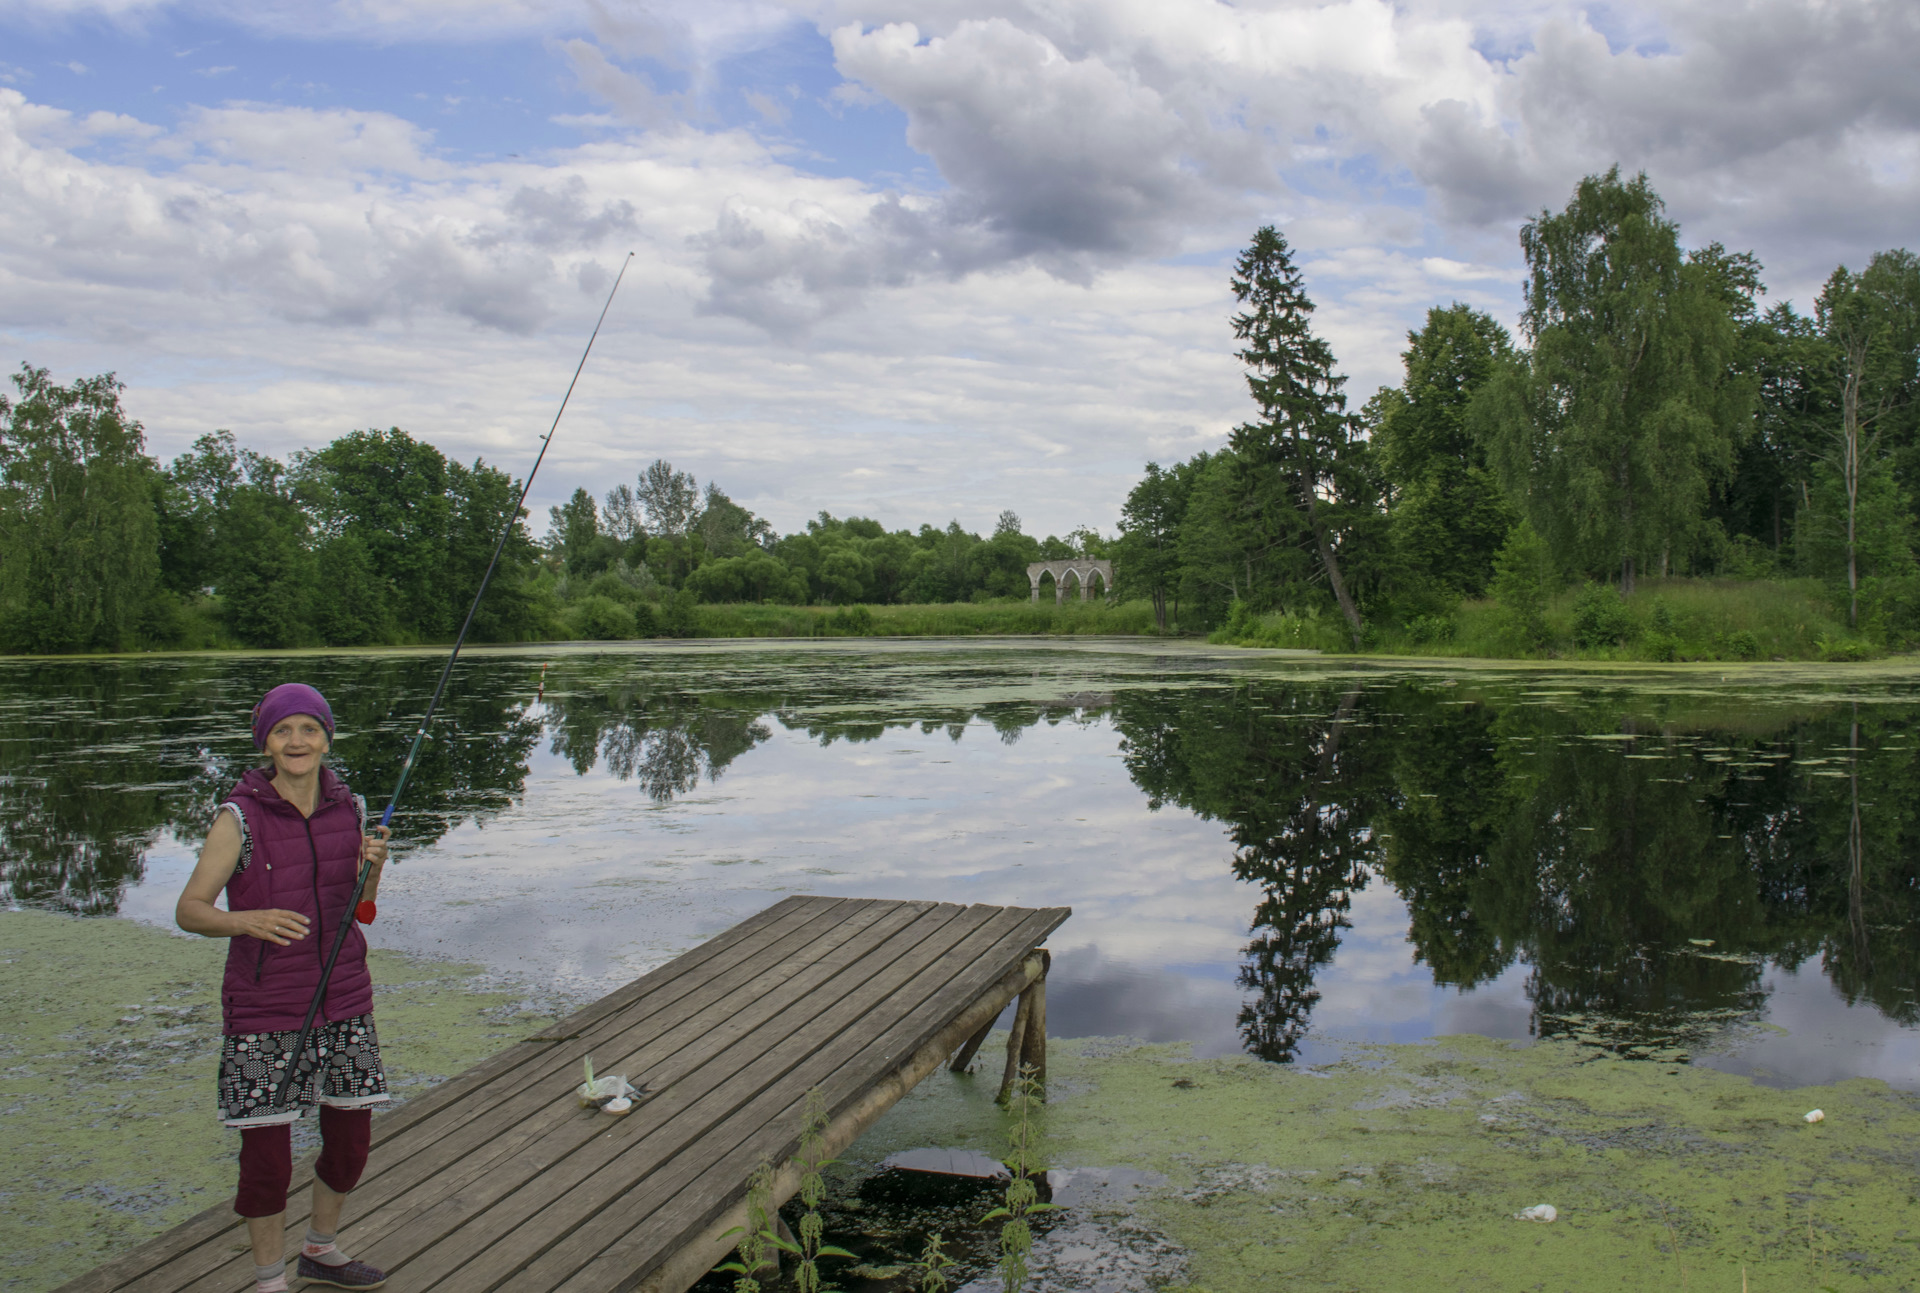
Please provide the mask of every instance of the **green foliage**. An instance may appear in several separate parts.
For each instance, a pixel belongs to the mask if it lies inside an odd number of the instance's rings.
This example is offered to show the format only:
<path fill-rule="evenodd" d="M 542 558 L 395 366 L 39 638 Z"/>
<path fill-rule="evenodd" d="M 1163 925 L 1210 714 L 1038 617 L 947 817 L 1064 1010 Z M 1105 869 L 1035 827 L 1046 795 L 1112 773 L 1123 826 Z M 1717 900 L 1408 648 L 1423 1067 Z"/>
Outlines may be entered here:
<path fill-rule="evenodd" d="M 1361 646 L 1362 621 L 1341 569 L 1339 551 L 1372 514 L 1373 498 L 1364 442 L 1356 440 L 1331 347 L 1311 330 L 1313 306 L 1284 237 L 1272 226 L 1262 226 L 1236 261 L 1230 285 L 1242 310 L 1231 318 L 1234 336 L 1245 344 L 1235 353 L 1245 366 L 1248 389 L 1260 413 L 1259 421 L 1235 427 L 1228 442 L 1239 462 L 1252 471 L 1242 493 L 1262 494 L 1260 508 L 1275 545 L 1287 545 L 1317 556 L 1320 571 L 1350 625 L 1354 646 Z"/>
<path fill-rule="evenodd" d="M 1020 1293 L 1026 1284 L 1033 1241 L 1030 1215 L 1054 1209 L 1055 1205 L 1041 1203 L 1032 1178 L 1039 1165 L 1036 1149 L 1037 1131 L 1033 1117 L 1033 1107 L 1039 1100 L 1039 1084 L 1034 1068 L 1022 1064 L 1009 1092 L 1009 1110 L 1012 1118 L 1006 1164 L 1011 1174 L 1005 1190 L 1003 1206 L 990 1211 L 983 1220 L 1003 1219 L 998 1266 L 1004 1293 Z"/>
<path fill-rule="evenodd" d="M 1551 589 L 1546 546 L 1529 521 L 1523 518 L 1512 530 L 1495 558 L 1495 571 L 1490 590 L 1502 613 L 1503 628 L 1524 650 L 1531 651 L 1545 644 L 1548 634 L 1544 613 Z"/>
<path fill-rule="evenodd" d="M 829 632 L 854 636 L 871 635 L 875 617 L 865 604 L 837 609 L 826 617 L 824 625 Z"/>
<path fill-rule="evenodd" d="M 574 636 L 591 640 L 612 640 L 629 639 L 636 636 L 636 617 L 633 609 L 606 596 L 590 594 L 572 605 L 567 614 L 569 627 Z"/>
<path fill-rule="evenodd" d="M 760 1293 L 762 1286 L 758 1278 L 760 1272 L 771 1269 L 777 1273 L 779 1241 L 773 1225 L 772 1195 L 775 1173 L 771 1164 L 764 1159 L 748 1180 L 745 1225 L 726 1232 L 726 1237 L 741 1235 L 737 1245 L 738 1259 L 715 1267 L 716 1271 L 737 1275 L 732 1293 Z"/>
<path fill-rule="evenodd" d="M 1451 617 L 1435 615 L 1418 616 L 1407 625 L 1407 637 L 1417 646 L 1441 645 L 1453 641 L 1456 633 L 1456 625 Z"/>
<path fill-rule="evenodd" d="M 46 370 L 23 366 L 12 378 L 17 398 L 0 397 L 0 649 L 36 652 L 123 650 L 140 645 L 142 626 L 152 620 L 160 578 L 154 470 L 144 453 L 143 430 L 120 407 L 121 385 L 111 373 L 57 386 Z"/>
<path fill-rule="evenodd" d="M 833 1161 L 827 1157 L 824 1145 L 824 1132 L 829 1123 L 822 1091 L 816 1087 L 809 1092 L 804 1105 L 798 1158 L 802 1169 L 797 1196 L 805 1210 L 796 1229 L 798 1244 L 775 1238 L 779 1247 L 798 1258 L 794 1278 L 796 1293 L 823 1293 L 824 1287 L 818 1268 L 819 1258 L 826 1257 L 852 1258 L 852 1253 L 823 1243 L 823 1224 L 819 1210 L 825 1191 L 822 1169 Z"/>
<path fill-rule="evenodd" d="M 659 636 L 674 638 L 691 638 L 700 635 L 701 624 L 695 597 L 689 590 L 682 589 L 669 594 L 662 599 L 657 618 Z"/>
<path fill-rule="evenodd" d="M 943 1236 L 936 1232 L 928 1236 L 925 1246 L 912 1265 L 909 1274 L 917 1293 L 947 1293 L 950 1287 L 950 1279 L 946 1272 L 958 1264 L 946 1254 Z"/>
<path fill-rule="evenodd" d="M 1394 484 L 1391 529 L 1397 579 L 1402 597 L 1482 595 L 1491 579 L 1493 559 L 1516 517 L 1487 465 L 1484 449 L 1472 436 L 1466 416 L 1473 396 L 1512 355 L 1510 338 L 1490 316 L 1457 303 L 1428 311 L 1425 328 L 1408 333 L 1404 386 L 1369 404 L 1368 417 L 1381 472 Z"/>
<path fill-rule="evenodd" d="M 1187 506 L 1187 483 L 1177 471 L 1163 471 L 1156 462 L 1147 463 L 1142 481 L 1131 490 L 1122 508 L 1119 537 L 1114 550 L 1116 577 L 1128 595 L 1146 595 L 1153 604 L 1156 630 L 1165 633 L 1168 628 L 1168 601 L 1176 597 L 1179 578 L 1179 537 Z"/>
<path fill-rule="evenodd" d="M 1623 603 L 1618 590 L 1611 585 L 1590 583 L 1582 588 L 1574 604 L 1572 619 L 1572 634 L 1576 645 L 1588 648 L 1617 645 L 1625 641 L 1636 632 L 1635 622 Z"/>
<path fill-rule="evenodd" d="M 1498 477 L 1527 513 L 1562 567 L 1597 575 L 1617 569 L 1629 593 L 1639 571 L 1657 571 L 1700 546 L 1700 521 L 1712 487 L 1731 473 L 1733 448 L 1751 419 L 1755 383 L 1740 371 L 1740 332 L 1734 318 L 1758 289 L 1758 263 L 1714 247 L 1688 258 L 1680 250 L 1677 230 L 1644 175 L 1622 182 L 1617 168 L 1581 181 L 1564 212 L 1543 212 L 1522 229 L 1521 240 L 1530 271 L 1522 323 L 1533 350 L 1502 366 L 1474 400 L 1473 420 Z"/>
<path fill-rule="evenodd" d="M 1728 635 L 1726 641 L 1726 653 L 1730 658 L 1738 660 L 1754 660 L 1760 657 L 1760 646 L 1758 638 L 1751 630 L 1739 629 Z"/>

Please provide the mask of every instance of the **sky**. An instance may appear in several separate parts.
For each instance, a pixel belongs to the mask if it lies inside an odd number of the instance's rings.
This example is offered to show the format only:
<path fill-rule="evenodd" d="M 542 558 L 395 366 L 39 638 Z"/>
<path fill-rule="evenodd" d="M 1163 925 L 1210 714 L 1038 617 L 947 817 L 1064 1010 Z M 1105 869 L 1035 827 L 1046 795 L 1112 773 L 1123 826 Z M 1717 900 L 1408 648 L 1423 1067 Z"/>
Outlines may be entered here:
<path fill-rule="evenodd" d="M 58 381 L 113 370 L 162 461 L 218 427 L 277 457 L 363 427 L 399 426 L 456 457 L 526 472 L 619 267 L 633 259 L 531 498 L 536 522 L 579 486 L 599 495 L 663 457 L 791 532 L 820 512 L 987 530 L 1010 507 L 1036 535 L 1113 524 L 1143 465 L 1218 447 L 1252 409 L 1232 353 L 1230 264 L 1259 224 L 1274 223 L 1293 245 L 1355 403 L 1398 379 L 1406 335 L 1432 306 L 1461 300 L 1514 325 L 1521 277 L 1519 226 L 1610 165 L 1647 173 L 1690 248 L 1717 241 L 1762 259 L 1769 297 L 1807 309 L 1832 268 L 1920 240 L 1920 5 L 1908 0 L 1674 0 L 1582 5 L 1533 0 L 703 0 L 95 0 L 0 0 L 0 361 L 50 368 Z"/>

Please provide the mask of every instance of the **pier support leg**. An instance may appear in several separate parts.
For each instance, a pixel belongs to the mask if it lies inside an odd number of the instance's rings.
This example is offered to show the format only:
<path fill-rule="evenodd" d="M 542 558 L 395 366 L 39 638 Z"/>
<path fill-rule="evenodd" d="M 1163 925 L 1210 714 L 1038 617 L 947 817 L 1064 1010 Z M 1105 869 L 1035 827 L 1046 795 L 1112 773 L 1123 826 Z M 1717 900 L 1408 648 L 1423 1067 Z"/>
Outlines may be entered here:
<path fill-rule="evenodd" d="M 1043 948 L 1036 953 L 1042 960 L 1041 972 L 1020 995 L 1009 1039 L 1003 1080 L 996 1098 L 1003 1105 L 1009 1100 L 1013 1085 L 1024 1065 L 1034 1067 L 1044 1090 L 1046 1062 L 1045 1053 L 1045 978 L 1051 955 Z"/>
<path fill-rule="evenodd" d="M 1003 1079 L 996 1096 L 996 1102 L 1002 1104 L 1007 1102 L 1023 1056 L 1025 1037 L 1031 1014 L 1031 988 L 1020 994 L 1007 1046 L 1006 1057 Z"/>
<path fill-rule="evenodd" d="M 979 1030 L 970 1037 L 955 1056 L 949 1066 L 950 1071 L 957 1073 L 965 1073 L 975 1055 L 991 1033 L 994 1021 L 989 1019 Z"/>
<path fill-rule="evenodd" d="M 1023 1041 L 1021 1066 L 1029 1071 L 1035 1082 L 1035 1094 L 1044 1103 L 1047 1073 L 1046 981 L 1044 975 L 1030 986 L 1028 993 L 1032 1000 L 1027 1027 Z"/>

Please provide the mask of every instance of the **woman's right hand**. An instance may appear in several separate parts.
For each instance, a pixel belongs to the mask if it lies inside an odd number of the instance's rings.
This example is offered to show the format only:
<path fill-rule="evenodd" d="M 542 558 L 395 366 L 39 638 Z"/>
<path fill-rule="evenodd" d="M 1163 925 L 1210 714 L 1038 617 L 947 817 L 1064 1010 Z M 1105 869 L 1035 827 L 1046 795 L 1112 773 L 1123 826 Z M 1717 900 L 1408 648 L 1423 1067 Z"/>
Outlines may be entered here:
<path fill-rule="evenodd" d="M 288 946 L 292 940 L 304 939 L 308 930 L 309 920 L 298 912 L 279 909 L 247 910 L 228 913 L 229 918 L 239 926 L 234 933 L 250 936 L 280 946 Z"/>

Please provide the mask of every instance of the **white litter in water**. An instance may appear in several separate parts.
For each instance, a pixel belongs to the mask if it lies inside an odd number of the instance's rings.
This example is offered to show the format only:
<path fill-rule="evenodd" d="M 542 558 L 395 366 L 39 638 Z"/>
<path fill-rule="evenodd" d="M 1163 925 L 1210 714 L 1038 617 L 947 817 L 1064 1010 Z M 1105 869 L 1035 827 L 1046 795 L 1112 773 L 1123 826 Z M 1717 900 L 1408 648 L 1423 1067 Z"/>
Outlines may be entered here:
<path fill-rule="evenodd" d="M 1551 1204 L 1539 1204 L 1513 1214 L 1514 1219 L 1533 1222 L 1550 1223 L 1557 1219 L 1557 1209 Z"/>
<path fill-rule="evenodd" d="M 1826 1116 L 1822 1110 L 1818 1109 L 1814 1109 L 1804 1115 L 1804 1119 L 1807 1123 L 1812 1124 L 1823 1122 Z"/>

